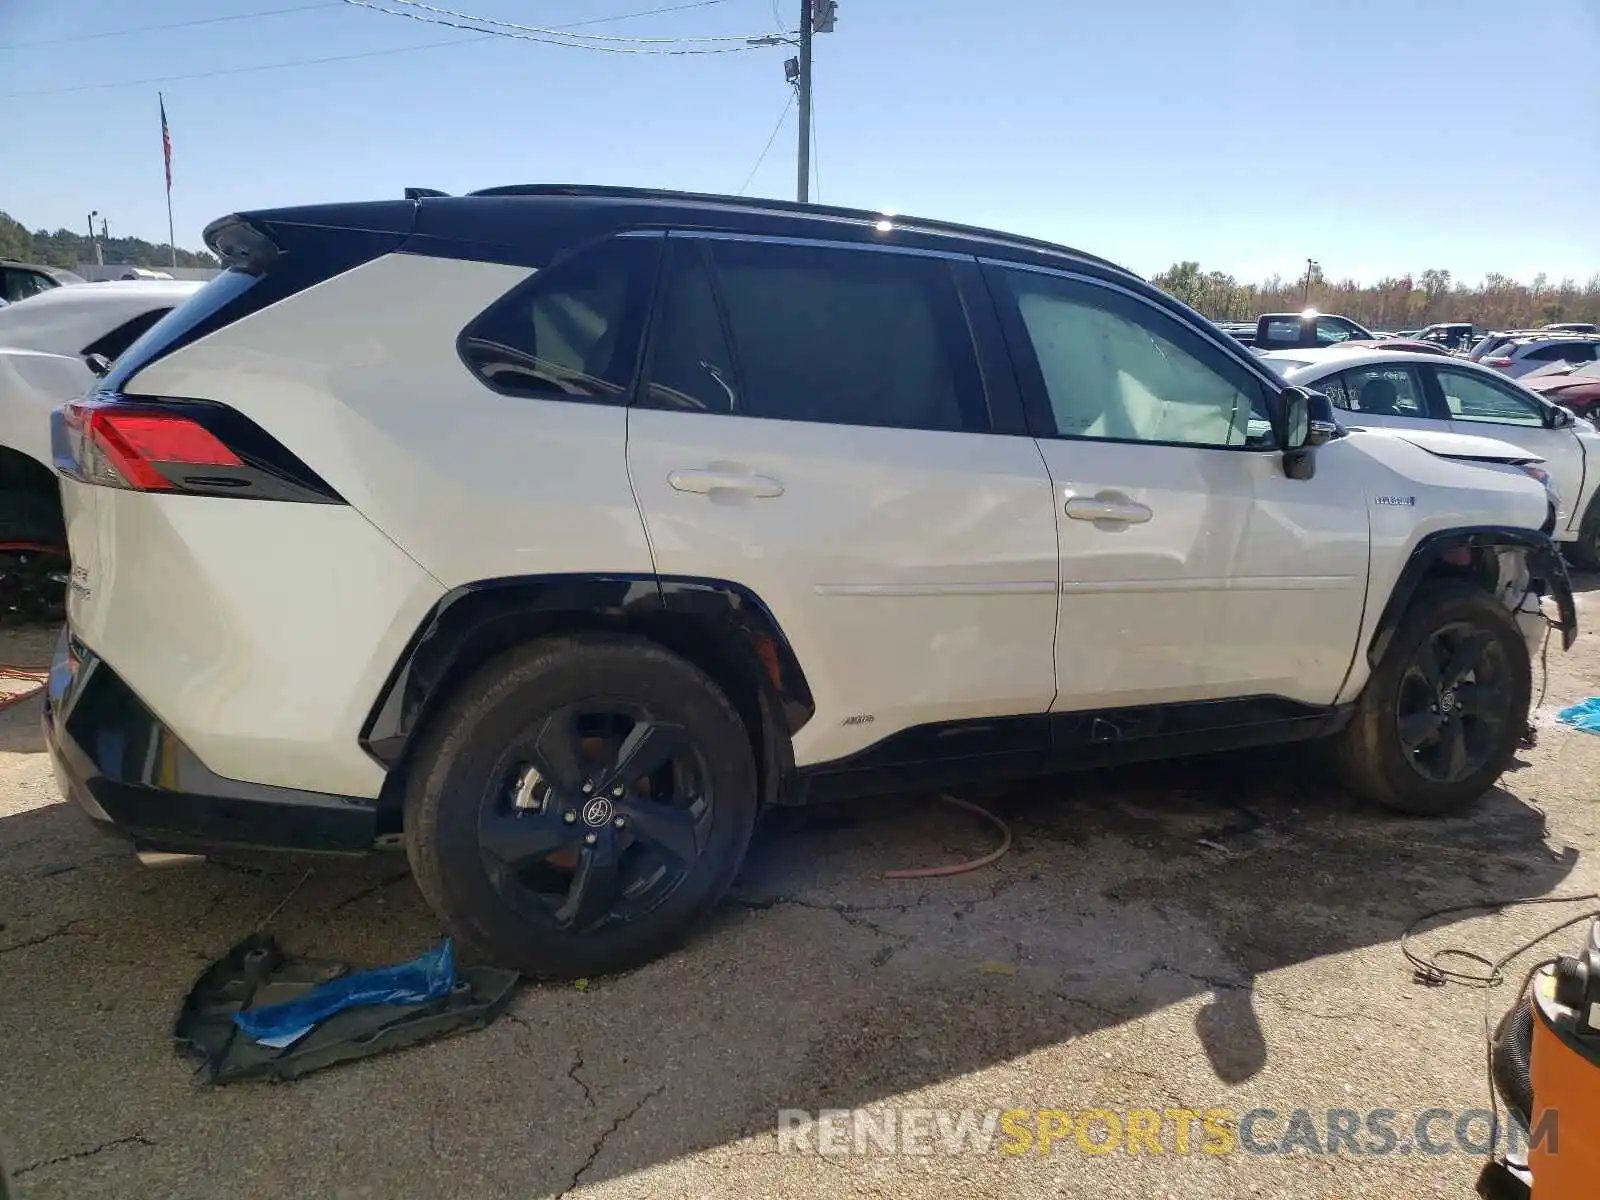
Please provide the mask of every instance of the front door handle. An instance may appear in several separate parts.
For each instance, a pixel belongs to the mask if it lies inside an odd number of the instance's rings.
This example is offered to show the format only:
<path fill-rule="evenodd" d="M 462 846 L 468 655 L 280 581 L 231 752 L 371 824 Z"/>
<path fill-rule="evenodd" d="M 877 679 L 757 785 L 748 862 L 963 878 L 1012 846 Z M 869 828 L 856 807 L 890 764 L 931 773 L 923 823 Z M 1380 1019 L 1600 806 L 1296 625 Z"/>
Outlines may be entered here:
<path fill-rule="evenodd" d="M 683 469 L 670 472 L 667 478 L 670 486 L 675 490 L 686 493 L 714 495 L 719 492 L 736 494 L 758 498 L 774 498 L 782 495 L 784 490 L 782 483 L 774 478 L 756 474 L 718 463 L 710 469 Z"/>
<path fill-rule="evenodd" d="M 1090 498 L 1084 497 L 1069 499 L 1063 508 L 1070 519 L 1098 522 L 1109 522 L 1123 524 L 1135 524 L 1148 522 L 1154 514 L 1150 508 L 1137 502 L 1100 496 Z"/>

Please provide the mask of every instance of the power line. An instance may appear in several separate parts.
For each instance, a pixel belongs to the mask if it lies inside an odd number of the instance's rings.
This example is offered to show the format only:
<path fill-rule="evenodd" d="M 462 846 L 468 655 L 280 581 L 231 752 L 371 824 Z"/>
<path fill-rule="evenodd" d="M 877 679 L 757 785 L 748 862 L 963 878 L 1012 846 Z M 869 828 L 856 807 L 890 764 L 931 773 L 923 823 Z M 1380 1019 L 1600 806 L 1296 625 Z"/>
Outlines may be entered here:
<path fill-rule="evenodd" d="M 600 24 L 709 7 L 729 2 L 729 0 L 694 0 L 694 2 L 681 4 L 638 12 L 607 17 L 588 19 L 582 21 L 565 23 L 551 28 L 562 30 Z"/>
<path fill-rule="evenodd" d="M 788 99 L 761 153 L 736 194 L 742 196 L 755 176 L 775 141 L 790 110 L 793 106 L 795 98 L 795 92 L 791 89 Z"/>
<path fill-rule="evenodd" d="M 126 36 L 142 33 L 171 30 L 338 7 L 340 0 L 320 0 L 315 3 L 162 24 L 83 34 L 64 37 L 0 45 L 0 50 L 9 50 L 38 47 Z"/>
<path fill-rule="evenodd" d="M 349 61 L 487 41 L 499 35 L 486 34 L 475 38 L 458 38 L 395 48 L 316 58 L 301 59 L 255 66 L 230 68 L 207 72 L 104 83 L 76 85 L 71 87 L 27 92 L 0 94 L 0 99 L 6 99 L 56 95 L 80 92 L 215 78 L 240 74 L 275 70 L 302 66 Z"/>
<path fill-rule="evenodd" d="M 318 0 L 314 3 L 175 22 L 80 34 L 64 37 L 0 45 L 0 51 L 48 46 L 127 36 L 150 32 L 166 31 L 309 11 L 344 7 L 342 0 Z M 693 0 L 695 2 L 562 24 L 554 29 L 569 29 L 715 6 L 730 0 Z"/>
<path fill-rule="evenodd" d="M 503 36 L 489 31 L 468 29 L 480 35 L 468 38 L 453 38 L 394 48 L 337 55 L 297 59 L 263 65 L 226 68 L 213 71 L 101 83 L 74 85 L 69 87 L 0 94 L 0 99 L 25 98 L 208 79 L 304 66 L 337 63 L 483 42 Z M 605 23 L 720 4 L 727 0 L 695 0 L 695 2 L 576 22 L 575 26 Z M 333 6 L 344 7 L 344 0 L 327 0 Z"/>
<path fill-rule="evenodd" d="M 740 43 L 737 49 L 748 49 L 750 39 L 762 35 L 698 35 L 659 37 L 581 34 L 565 32 L 573 26 L 539 27 L 510 22 L 431 5 L 420 0 L 387 0 L 405 7 L 401 10 L 386 8 L 369 0 L 344 0 L 345 3 L 419 21 L 486 32 L 492 30 L 506 31 L 505 36 L 521 35 L 528 40 L 554 40 L 561 44 L 581 44 L 590 49 L 589 43 L 601 43 L 655 46 L 691 42 Z M 594 49 L 612 49 L 613 45 L 593 45 Z M 457 25 L 456 22 L 470 22 L 470 25 Z M 436 14 L 430 18 L 422 13 Z"/>

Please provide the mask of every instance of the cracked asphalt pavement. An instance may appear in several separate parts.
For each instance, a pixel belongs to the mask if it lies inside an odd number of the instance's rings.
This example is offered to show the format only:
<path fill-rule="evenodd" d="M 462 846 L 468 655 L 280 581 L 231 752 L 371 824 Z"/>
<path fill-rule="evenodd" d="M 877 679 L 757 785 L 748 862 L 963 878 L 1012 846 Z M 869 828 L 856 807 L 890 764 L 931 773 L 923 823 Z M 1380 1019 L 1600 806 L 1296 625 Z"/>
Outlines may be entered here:
<path fill-rule="evenodd" d="M 170 1041 L 175 1008 L 203 966 L 269 917 L 281 944 L 296 953 L 374 963 L 413 957 L 441 933 L 396 855 L 363 860 L 243 859 L 151 871 L 60 800 L 39 738 L 37 699 L 0 713 L 0 1151 L 29 1200 L 111 1197 L 727 1197 L 966 1196 L 1229 1197 L 1470 1196 L 1480 1161 L 1469 1155 L 1084 1153 L 1070 1137 L 1047 1153 L 801 1154 L 779 1148 L 779 1109 L 1225 1108 L 1397 1110 L 1482 1108 L 1481 1014 L 1505 1009 L 1510 991 L 1426 985 L 1402 961 L 1397 939 L 1415 917 L 1450 904 L 1600 892 L 1595 794 L 1600 739 L 1555 725 L 1555 709 L 1600 691 L 1600 634 L 1588 632 L 1570 655 L 1552 648 L 1538 743 L 1468 817 L 1439 821 L 1403 820 L 1354 804 L 1307 747 L 1063 778 L 969 795 L 1011 823 L 1016 845 L 993 867 L 958 878 L 891 882 L 882 870 L 969 858 L 990 848 L 994 832 L 971 815 L 921 795 L 776 816 L 765 823 L 734 892 L 685 948 L 639 971 L 578 987 L 526 985 L 492 1027 L 285 1083 L 201 1087 Z M 1492 959 L 1594 901 L 1454 914 L 1425 926 L 1417 948 L 1467 947 Z M 0 660 L 43 663 L 53 634 L 36 628 L 1 634 Z M 1580 618 L 1591 632 L 1600 620 L 1599 578 L 1580 579 Z M 1546 952 L 1577 945 L 1568 930 Z"/>

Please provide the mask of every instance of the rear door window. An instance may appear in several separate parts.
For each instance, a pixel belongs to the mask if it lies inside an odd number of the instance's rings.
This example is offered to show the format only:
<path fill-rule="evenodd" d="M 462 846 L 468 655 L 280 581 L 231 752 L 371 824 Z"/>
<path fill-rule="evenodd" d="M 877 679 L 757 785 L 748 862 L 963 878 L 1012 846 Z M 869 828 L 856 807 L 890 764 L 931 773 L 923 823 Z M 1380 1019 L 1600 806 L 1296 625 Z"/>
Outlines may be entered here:
<path fill-rule="evenodd" d="M 1314 390 L 1322 392 L 1328 396 L 1336 408 L 1351 410 L 1353 406 L 1353 401 L 1342 376 L 1335 375 L 1307 385 Z"/>
<path fill-rule="evenodd" d="M 647 399 L 653 405 L 773 419 L 913 429 L 979 432 L 988 429 L 986 404 L 971 337 L 948 261 L 939 257 L 801 244 L 674 236 L 656 329 Z"/>
<path fill-rule="evenodd" d="M 1430 416 L 1422 380 L 1414 368 L 1378 365 L 1343 372 L 1340 377 L 1348 406 L 1353 412 L 1372 415 L 1422 418 Z"/>
<path fill-rule="evenodd" d="M 609 402 L 624 402 L 630 387 L 661 241 L 659 237 L 616 237 L 545 268 L 480 315 L 460 334 L 459 349 L 466 364 L 491 388 L 510 395 Z"/>

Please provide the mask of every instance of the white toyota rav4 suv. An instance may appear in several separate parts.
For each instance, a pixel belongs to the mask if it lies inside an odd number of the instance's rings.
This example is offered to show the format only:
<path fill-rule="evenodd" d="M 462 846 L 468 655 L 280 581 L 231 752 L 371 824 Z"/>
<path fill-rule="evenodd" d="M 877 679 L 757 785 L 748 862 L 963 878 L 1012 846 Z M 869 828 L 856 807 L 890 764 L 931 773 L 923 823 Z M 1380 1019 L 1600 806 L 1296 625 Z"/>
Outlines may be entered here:
<path fill-rule="evenodd" d="M 1409 813 L 1456 812 L 1501 774 L 1527 725 L 1531 645 L 1554 619 L 1568 645 L 1577 632 L 1570 588 L 1546 534 L 1546 490 L 1514 462 L 1467 465 L 1388 433 L 1344 432 L 1325 397 L 1289 385 L 1194 312 L 1103 259 L 1006 234 L 858 211 L 627 189 L 534 186 L 243 214 L 213 223 L 206 239 L 228 269 L 124 352 L 95 394 L 56 411 L 53 430 L 73 563 L 68 628 L 52 671 L 44 723 L 63 788 L 93 816 L 153 850 L 256 846 L 356 852 L 402 840 L 424 893 L 460 939 L 535 976 L 585 975 L 636 965 L 674 943 L 731 883 L 762 806 L 1324 737 L 1357 791 Z"/>

